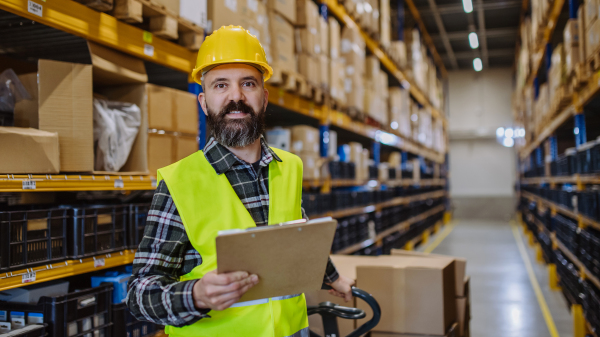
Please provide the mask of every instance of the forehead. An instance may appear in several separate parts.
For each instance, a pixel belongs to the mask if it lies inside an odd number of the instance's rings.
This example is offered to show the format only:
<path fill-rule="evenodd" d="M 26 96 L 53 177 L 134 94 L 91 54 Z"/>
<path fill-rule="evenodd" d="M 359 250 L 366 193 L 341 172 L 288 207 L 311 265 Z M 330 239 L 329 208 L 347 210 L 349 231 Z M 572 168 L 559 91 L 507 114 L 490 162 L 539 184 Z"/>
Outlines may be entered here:
<path fill-rule="evenodd" d="M 224 64 L 216 67 L 207 72 L 205 76 L 207 83 L 217 78 L 225 78 L 231 80 L 233 80 L 245 77 L 252 76 L 256 77 L 258 79 L 262 78 L 262 74 L 255 67 L 245 64 Z"/>

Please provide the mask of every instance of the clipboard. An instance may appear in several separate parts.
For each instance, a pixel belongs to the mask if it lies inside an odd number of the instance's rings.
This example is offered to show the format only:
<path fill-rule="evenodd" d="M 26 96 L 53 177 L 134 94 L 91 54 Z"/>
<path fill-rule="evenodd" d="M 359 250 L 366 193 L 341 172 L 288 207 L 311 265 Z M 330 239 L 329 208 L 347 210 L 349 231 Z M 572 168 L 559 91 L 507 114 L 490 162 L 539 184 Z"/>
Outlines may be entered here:
<path fill-rule="evenodd" d="M 217 274 L 238 271 L 245 271 L 259 276 L 259 283 L 243 295 L 239 302 L 297 294 L 321 289 L 326 267 L 337 225 L 337 221 L 329 217 L 309 221 L 301 220 L 269 226 L 255 227 L 243 230 L 237 230 L 221 231 L 216 238 L 217 262 Z"/>

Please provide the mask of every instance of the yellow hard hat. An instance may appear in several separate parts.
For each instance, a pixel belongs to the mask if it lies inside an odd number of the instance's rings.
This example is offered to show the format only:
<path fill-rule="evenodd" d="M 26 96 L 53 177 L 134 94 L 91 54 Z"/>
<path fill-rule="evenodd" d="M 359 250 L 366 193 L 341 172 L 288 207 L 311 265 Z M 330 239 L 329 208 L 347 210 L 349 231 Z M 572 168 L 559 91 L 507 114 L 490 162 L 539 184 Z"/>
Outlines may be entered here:
<path fill-rule="evenodd" d="M 272 68 L 268 65 L 265 52 L 258 39 L 243 27 L 230 25 L 231 26 L 223 26 L 207 37 L 199 49 L 196 66 L 192 73 L 192 77 L 197 83 L 201 84 L 202 73 L 207 69 L 223 64 L 238 63 L 250 64 L 262 71 L 265 82 L 272 76 L 273 72 Z"/>

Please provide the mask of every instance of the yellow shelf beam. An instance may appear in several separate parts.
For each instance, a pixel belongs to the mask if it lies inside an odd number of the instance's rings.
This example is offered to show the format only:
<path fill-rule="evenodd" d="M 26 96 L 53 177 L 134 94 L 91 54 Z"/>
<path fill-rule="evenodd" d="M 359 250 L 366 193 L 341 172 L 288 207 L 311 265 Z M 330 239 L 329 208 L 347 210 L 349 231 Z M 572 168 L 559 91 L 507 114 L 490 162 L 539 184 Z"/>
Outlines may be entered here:
<path fill-rule="evenodd" d="M 411 78 L 406 75 L 405 71 L 398 68 L 387 54 L 380 48 L 379 43 L 370 37 L 367 33 L 363 31 L 350 15 L 346 11 L 342 4 L 340 4 L 335 0 L 322 0 L 327 6 L 330 11 L 341 21 L 348 25 L 356 27 L 361 33 L 366 43 L 366 46 L 370 49 L 372 53 L 376 55 L 387 70 L 402 83 L 408 83 L 410 92 L 417 101 L 424 106 L 431 108 L 433 118 L 440 118 L 447 126 L 447 121 L 444 114 L 443 114 L 433 106 L 426 95 L 419 89 Z M 442 73 L 445 78 L 446 71 L 442 64 Z M 426 31 L 422 30 L 425 39 L 425 35 L 430 38 Z M 439 59 L 436 51 L 434 55 L 434 59 L 436 54 Z"/>
<path fill-rule="evenodd" d="M 529 75 L 526 81 L 526 87 L 529 87 L 533 85 L 534 78 L 536 77 L 539 70 L 542 65 L 543 61 L 543 57 L 546 50 L 546 46 L 550 41 L 553 35 L 555 29 L 564 4 L 565 0 L 555 0 L 548 16 L 548 23 L 543 32 L 543 36 L 541 41 L 539 45 L 534 47 L 535 49 L 534 56 L 536 57 L 533 61 L 532 70 Z"/>
<path fill-rule="evenodd" d="M 144 30 L 135 27 L 117 20 L 114 16 L 98 12 L 72 0 L 0 0 L 0 9 L 13 13 L 20 16 L 69 33 L 104 45 L 152 62 L 177 70 L 188 73 L 194 68 L 196 54 L 182 46 L 154 36 L 151 43 L 144 41 Z M 41 8 L 41 16 L 29 11 L 29 6 L 33 3 Z"/>
<path fill-rule="evenodd" d="M 546 177 L 524 178 L 520 181 L 525 184 L 532 184 L 537 185 L 546 183 L 553 184 L 566 184 L 564 183 L 580 184 L 584 185 L 589 184 L 600 184 L 600 175 L 583 175 L 575 174 L 577 175 L 569 176 Z"/>
<path fill-rule="evenodd" d="M 440 205 L 436 207 L 423 213 L 409 219 L 405 221 L 401 222 L 377 235 L 375 238 L 369 239 L 340 250 L 333 253 L 338 254 L 351 254 L 363 248 L 365 248 L 379 241 L 393 233 L 399 231 L 406 229 L 411 225 L 418 222 L 426 219 L 431 216 L 441 212 L 445 210 L 445 205 Z M 419 236 L 419 240 L 421 239 Z"/>
<path fill-rule="evenodd" d="M 595 71 L 589 80 L 587 85 L 579 91 L 574 93 L 574 103 L 577 111 L 579 112 L 583 111 L 584 106 L 588 104 L 592 99 L 593 97 L 597 95 L 600 90 L 600 71 Z"/>
<path fill-rule="evenodd" d="M 520 158 L 524 159 L 532 153 L 537 147 L 541 145 L 543 141 L 553 134 L 559 127 L 565 123 L 568 119 L 576 114 L 576 110 L 573 105 L 569 105 L 561 111 L 554 117 L 551 120 L 543 129 L 533 142 L 522 148 L 519 152 Z"/>
<path fill-rule="evenodd" d="M 135 254 L 135 250 L 124 250 L 124 251 L 106 254 L 78 260 L 68 260 L 64 262 L 12 272 L 0 274 L 0 291 L 49 281 L 87 273 L 109 268 L 117 267 L 133 263 Z"/>
<path fill-rule="evenodd" d="M 71 191 L 92 191 L 131 190 L 154 190 L 156 187 L 156 178 L 146 175 L 125 175 L 121 176 L 117 175 L 20 175 L 6 175 L 0 175 L 0 192 L 48 192 Z"/>

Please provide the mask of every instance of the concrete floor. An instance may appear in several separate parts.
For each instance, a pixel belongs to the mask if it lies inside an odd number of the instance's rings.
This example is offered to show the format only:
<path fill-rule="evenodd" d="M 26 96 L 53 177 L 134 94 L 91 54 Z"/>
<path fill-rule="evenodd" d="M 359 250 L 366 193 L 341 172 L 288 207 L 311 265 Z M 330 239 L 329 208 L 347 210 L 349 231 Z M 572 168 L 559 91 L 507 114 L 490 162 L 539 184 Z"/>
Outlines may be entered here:
<path fill-rule="evenodd" d="M 434 249 L 433 253 L 457 256 L 467 258 L 467 274 L 471 276 L 471 337 L 544 337 L 551 336 L 543 315 L 514 236 L 508 222 L 484 220 L 455 220 L 455 226 L 452 232 Z M 519 231 L 537 279 L 557 330 L 559 337 L 572 337 L 572 321 L 566 301 L 561 293 L 549 290 L 547 269 L 543 264 L 536 262 L 534 251 L 528 244 L 519 226 Z M 436 236 L 444 232 L 442 229 Z M 434 236 L 430 242 L 436 241 Z M 423 250 L 427 246 L 418 248 Z"/>

